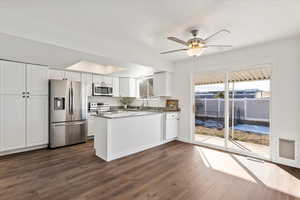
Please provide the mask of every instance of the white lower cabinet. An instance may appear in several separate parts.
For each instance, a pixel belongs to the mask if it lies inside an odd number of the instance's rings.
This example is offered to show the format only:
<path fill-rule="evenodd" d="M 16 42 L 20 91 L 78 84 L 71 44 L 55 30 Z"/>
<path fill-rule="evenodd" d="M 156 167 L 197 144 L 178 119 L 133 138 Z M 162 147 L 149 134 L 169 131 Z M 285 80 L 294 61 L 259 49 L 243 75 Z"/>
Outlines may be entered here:
<path fill-rule="evenodd" d="M 12 151 L 29 147 L 33 147 L 39 145 L 48 145 L 48 96 L 31 96 L 28 98 L 22 95 L 0 95 L 0 107 L 1 111 L 0 116 L 0 151 Z"/>
<path fill-rule="evenodd" d="M 27 100 L 27 132 L 26 136 L 27 142 L 27 146 L 32 146 L 39 145 L 48 144 L 48 96 L 30 96 Z"/>
<path fill-rule="evenodd" d="M 1 137 L 2 141 L 1 142 L 2 146 L 1 151 L 5 151 L 22 148 L 26 147 L 26 130 L 25 132 L 26 122 L 25 110 L 26 100 L 20 95 L 0 95 L 1 101 L 0 100 L 1 106 L 0 104 L 1 110 Z"/>
<path fill-rule="evenodd" d="M 95 118 L 91 116 L 88 118 L 88 132 L 87 136 L 94 136 L 95 132 Z"/>
<path fill-rule="evenodd" d="M 165 139 L 167 140 L 171 140 L 176 138 L 178 134 L 178 124 L 179 116 L 177 112 L 173 112 L 175 113 L 166 113 L 166 117 L 165 132 Z"/>

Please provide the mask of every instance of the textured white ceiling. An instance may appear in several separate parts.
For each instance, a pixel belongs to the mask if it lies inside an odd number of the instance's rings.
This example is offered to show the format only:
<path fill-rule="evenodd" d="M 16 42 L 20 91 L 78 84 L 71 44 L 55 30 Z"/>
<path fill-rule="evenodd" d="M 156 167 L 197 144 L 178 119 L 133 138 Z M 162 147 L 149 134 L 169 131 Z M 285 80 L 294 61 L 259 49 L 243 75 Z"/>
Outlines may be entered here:
<path fill-rule="evenodd" d="M 222 28 L 229 29 L 232 33 L 228 35 L 224 34 L 219 36 L 213 42 L 219 44 L 231 44 L 237 48 L 293 35 L 300 33 L 300 16 L 299 12 L 300 0 L 222 0 L 163 0 L 159 1 L 137 0 L 124 1 L 120 0 L 53 0 L 49 1 L 43 0 L 28 0 L 24 1 L 14 0 L 2 0 L 0 4 L 0 32 L 50 44 L 54 44 L 59 46 L 97 55 L 126 60 L 130 62 L 148 65 L 168 65 L 169 62 L 187 58 L 184 52 L 168 55 L 160 55 L 159 51 L 171 50 L 182 47 L 165 39 L 168 36 L 175 36 L 187 40 L 191 36 L 187 31 L 196 26 L 200 31 L 200 35 L 204 37 Z M 205 53 L 221 52 L 221 49 L 209 49 Z"/>

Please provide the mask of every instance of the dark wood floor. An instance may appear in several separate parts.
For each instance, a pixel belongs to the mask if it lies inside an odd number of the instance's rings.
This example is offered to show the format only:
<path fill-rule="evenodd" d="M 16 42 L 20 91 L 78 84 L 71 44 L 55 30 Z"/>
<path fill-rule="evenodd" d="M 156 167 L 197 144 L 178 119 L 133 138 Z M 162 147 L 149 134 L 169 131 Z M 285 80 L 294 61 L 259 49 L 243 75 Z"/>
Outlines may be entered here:
<path fill-rule="evenodd" d="M 107 163 L 94 155 L 92 141 L 84 144 L 53 150 L 42 150 L 14 155 L 0 158 L 0 199 L 11 200 L 31 200 L 44 199 L 59 200 L 103 199 L 108 200 L 113 199 L 128 200 L 137 199 L 142 200 L 146 199 L 165 200 L 169 199 L 176 200 L 223 199 L 234 200 L 247 199 L 268 200 L 287 199 L 298 199 L 300 195 L 300 174 L 299 170 L 286 167 L 282 167 L 269 163 L 250 160 L 244 157 L 179 142 L 173 142 L 121 159 Z"/>

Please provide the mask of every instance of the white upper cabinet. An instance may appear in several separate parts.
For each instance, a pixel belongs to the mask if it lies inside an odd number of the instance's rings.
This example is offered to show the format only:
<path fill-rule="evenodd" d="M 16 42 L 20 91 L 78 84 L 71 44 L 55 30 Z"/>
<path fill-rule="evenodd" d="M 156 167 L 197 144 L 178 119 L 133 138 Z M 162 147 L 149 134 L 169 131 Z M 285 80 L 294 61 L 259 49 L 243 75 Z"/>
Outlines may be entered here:
<path fill-rule="evenodd" d="M 113 83 L 113 78 L 108 76 L 104 76 L 104 83 L 108 86 L 112 87 Z"/>
<path fill-rule="evenodd" d="M 66 80 L 75 81 L 79 81 L 80 83 L 81 79 L 81 73 L 77 72 L 66 71 L 65 74 L 65 78 Z"/>
<path fill-rule="evenodd" d="M 113 81 L 112 77 L 107 76 L 97 75 L 93 74 L 93 83 L 100 84 L 105 84 L 107 86 L 111 87 L 113 83 Z"/>
<path fill-rule="evenodd" d="M 26 91 L 25 82 L 25 71 L 26 65 L 21 63 L 2 61 L 0 61 L 0 94 L 21 94 Z"/>
<path fill-rule="evenodd" d="M 119 78 L 117 77 L 113 77 L 113 96 L 115 97 L 119 97 L 120 96 L 119 89 L 120 83 L 119 82 Z"/>
<path fill-rule="evenodd" d="M 92 116 L 88 118 L 88 131 L 87 136 L 94 136 L 95 134 L 95 118 L 96 117 Z"/>
<path fill-rule="evenodd" d="M 64 80 L 65 78 L 65 71 L 57 70 L 53 69 L 49 69 L 48 72 L 48 79 L 60 80 Z"/>
<path fill-rule="evenodd" d="M 86 95 L 88 96 L 92 96 L 92 89 L 93 79 L 92 74 L 82 73 L 82 83 L 84 83 L 86 88 Z"/>
<path fill-rule="evenodd" d="M 136 83 L 136 79 L 132 78 L 124 77 L 120 77 L 119 80 L 119 96 L 122 97 L 136 97 L 137 91 Z"/>
<path fill-rule="evenodd" d="M 48 95 L 48 68 L 46 67 L 34 65 L 27 65 L 27 92 L 30 92 L 27 94 L 34 95 Z"/>
<path fill-rule="evenodd" d="M 104 76 L 98 75 L 93 74 L 92 77 L 93 75 L 93 83 L 100 84 L 104 82 Z"/>
<path fill-rule="evenodd" d="M 67 71 L 58 70 L 54 69 L 49 69 L 48 77 L 49 79 L 60 80 L 64 80 L 77 81 L 81 81 L 81 73 L 77 72 Z"/>
<path fill-rule="evenodd" d="M 27 136 L 26 138 L 28 147 L 31 146 L 47 144 L 48 142 L 48 97 L 46 96 L 30 96 L 27 100 Z"/>
<path fill-rule="evenodd" d="M 162 73 L 157 73 L 153 75 L 154 79 L 153 88 L 154 96 L 164 96 L 168 97 L 172 96 L 172 77 L 171 73 L 167 72 L 160 72 Z"/>

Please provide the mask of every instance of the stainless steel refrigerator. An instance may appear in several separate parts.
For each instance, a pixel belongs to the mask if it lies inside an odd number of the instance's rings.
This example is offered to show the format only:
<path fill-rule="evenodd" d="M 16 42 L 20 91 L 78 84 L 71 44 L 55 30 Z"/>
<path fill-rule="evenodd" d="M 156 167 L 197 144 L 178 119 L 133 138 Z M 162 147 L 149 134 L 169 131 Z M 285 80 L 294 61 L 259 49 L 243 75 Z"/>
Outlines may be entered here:
<path fill-rule="evenodd" d="M 54 148 L 74 144 L 85 142 L 87 137 L 87 129 L 86 112 L 87 110 L 86 101 L 87 103 L 84 86 L 81 82 L 64 80 L 49 80 L 49 115 L 50 113 L 49 120 L 50 120 L 49 127 L 50 138 L 49 139 L 49 147 Z"/>

